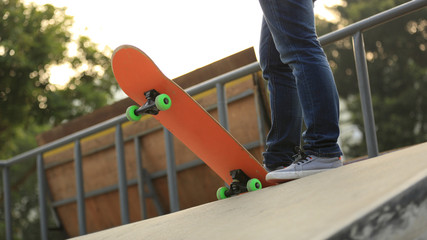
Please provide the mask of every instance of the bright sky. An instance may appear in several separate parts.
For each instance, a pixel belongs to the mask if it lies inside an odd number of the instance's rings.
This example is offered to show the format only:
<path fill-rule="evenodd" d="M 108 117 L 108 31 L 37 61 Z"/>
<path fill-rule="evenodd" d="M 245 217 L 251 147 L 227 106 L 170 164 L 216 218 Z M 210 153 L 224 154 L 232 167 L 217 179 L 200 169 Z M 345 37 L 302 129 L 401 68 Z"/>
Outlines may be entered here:
<path fill-rule="evenodd" d="M 98 0 L 29 0 L 25 2 L 34 2 L 41 5 L 49 3 L 57 7 L 67 7 L 66 14 L 74 17 L 74 26 L 72 30 L 76 37 L 80 35 L 86 35 L 102 49 L 107 46 L 113 50 L 123 44 L 135 45 L 150 56 L 166 76 L 174 78 L 250 47 L 254 46 L 257 52 L 262 15 L 258 0 L 217 0 L 213 1 L 193 0 L 122 0 L 118 1 Z M 59 84 L 70 79 L 67 75 L 71 74 L 65 67 L 52 69 L 51 82 Z M 333 5 L 339 3 L 339 0 L 317 0 L 314 12 L 330 19 L 323 4 Z"/>

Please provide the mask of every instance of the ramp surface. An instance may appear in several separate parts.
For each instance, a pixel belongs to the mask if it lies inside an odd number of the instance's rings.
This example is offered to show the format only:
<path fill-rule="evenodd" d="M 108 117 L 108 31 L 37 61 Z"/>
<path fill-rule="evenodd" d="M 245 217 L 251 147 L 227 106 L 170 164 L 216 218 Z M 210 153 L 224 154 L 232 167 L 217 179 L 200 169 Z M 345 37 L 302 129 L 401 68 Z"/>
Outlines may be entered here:
<path fill-rule="evenodd" d="M 214 202 L 178 212 L 83 236 L 77 239 L 245 239 L 417 239 L 427 238 L 427 162 L 427 143 L 419 145 L 339 168 L 291 182 L 224 200 Z"/>

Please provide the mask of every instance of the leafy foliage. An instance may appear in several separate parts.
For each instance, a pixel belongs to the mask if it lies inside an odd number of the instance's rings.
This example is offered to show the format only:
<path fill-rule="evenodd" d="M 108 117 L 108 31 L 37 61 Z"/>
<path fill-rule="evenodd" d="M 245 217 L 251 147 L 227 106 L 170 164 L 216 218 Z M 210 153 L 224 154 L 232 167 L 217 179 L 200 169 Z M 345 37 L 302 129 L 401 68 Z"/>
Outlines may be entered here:
<path fill-rule="evenodd" d="M 70 30 L 73 22 L 71 17 L 66 15 L 64 8 L 56 8 L 51 5 L 37 6 L 33 4 L 25 5 L 18 0 L 9 0 L 0 2 L 0 17 L 4 20 L 0 22 L 0 117 L 0 142 L 5 143 L 0 146 L 0 158 L 6 158 L 23 150 L 13 141 L 14 133 L 21 129 L 28 130 L 40 125 L 53 126 L 67 120 L 90 112 L 110 102 L 117 87 L 110 66 L 109 55 L 111 51 L 107 49 L 103 52 L 98 51 L 96 44 L 92 43 L 88 37 L 80 37 L 77 41 L 77 56 L 67 56 L 67 47 L 72 41 Z M 60 89 L 50 83 L 49 68 L 54 64 L 70 63 L 76 74 L 64 89 Z"/>
<path fill-rule="evenodd" d="M 0 0 L 0 137 L 0 159 L 7 159 L 15 155 L 36 147 L 35 135 L 65 121 L 90 112 L 111 102 L 118 87 L 114 79 L 110 65 L 110 58 L 111 50 L 107 49 L 100 51 L 95 43 L 91 42 L 88 37 L 80 37 L 74 41 L 70 29 L 73 23 L 72 17 L 65 15 L 65 8 L 56 8 L 51 5 L 38 6 L 34 4 L 24 4 L 19 0 Z M 12 205 L 13 233 L 15 239 L 39 239 L 40 235 L 37 188 L 36 189 L 37 178 L 35 174 L 35 161 L 27 161 L 10 167 L 10 182 L 12 194 Z M 50 82 L 50 67 L 67 63 L 75 73 L 65 87 L 58 87 Z M 60 232 L 49 231 L 49 239 L 63 239 L 64 235 Z M 76 46 L 76 54 L 70 57 L 67 48 L 72 45 Z M 1 222 L 0 236 L 4 236 L 4 222 Z M 53 218 L 49 218 L 50 223 L 49 227 L 55 226 Z M 0 215 L 3 215 L 3 208 L 0 208 Z"/>

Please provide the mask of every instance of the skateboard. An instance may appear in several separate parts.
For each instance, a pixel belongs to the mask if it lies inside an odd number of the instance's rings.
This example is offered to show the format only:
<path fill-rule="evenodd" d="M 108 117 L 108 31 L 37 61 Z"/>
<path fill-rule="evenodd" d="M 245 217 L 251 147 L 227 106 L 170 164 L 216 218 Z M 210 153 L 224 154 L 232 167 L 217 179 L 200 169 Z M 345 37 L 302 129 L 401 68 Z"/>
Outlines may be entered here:
<path fill-rule="evenodd" d="M 140 106 L 129 106 L 126 112 L 128 119 L 132 121 L 137 121 L 145 114 L 150 114 L 157 120 L 204 162 L 220 177 L 227 183 L 230 187 L 220 187 L 217 192 L 217 199 L 223 199 L 246 192 L 254 191 L 274 184 L 265 181 L 266 171 L 250 153 L 202 107 L 189 95 L 173 81 L 167 78 L 144 52 L 134 46 L 124 45 L 119 47 L 113 52 L 112 61 L 113 72 L 119 85 L 124 92 Z"/>

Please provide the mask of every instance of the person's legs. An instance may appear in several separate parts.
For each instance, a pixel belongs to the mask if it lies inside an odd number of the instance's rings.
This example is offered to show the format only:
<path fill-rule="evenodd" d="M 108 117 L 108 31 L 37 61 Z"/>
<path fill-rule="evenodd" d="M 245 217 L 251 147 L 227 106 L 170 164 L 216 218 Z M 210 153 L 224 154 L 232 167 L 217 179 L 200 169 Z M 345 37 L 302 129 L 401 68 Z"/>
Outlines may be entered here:
<path fill-rule="evenodd" d="M 265 20 L 263 20 L 260 44 L 260 63 L 264 78 L 268 81 L 268 88 L 270 92 L 270 101 L 272 125 L 266 141 L 267 149 L 263 154 L 264 158 L 264 164 L 267 169 L 273 170 L 279 167 L 289 166 L 293 162 L 294 148 L 300 145 L 302 118 L 302 114 L 296 87 L 296 83 L 290 67 L 282 63 L 279 53 L 276 48 L 272 37 Z"/>
<path fill-rule="evenodd" d="M 338 122 L 339 114 L 339 99 L 332 73 L 325 55 L 317 39 L 314 22 L 313 4 L 312 0 L 259 0 L 263 10 L 266 27 L 270 31 L 272 40 L 283 64 L 278 68 L 265 73 L 268 80 L 277 79 L 270 83 L 276 91 L 271 93 L 274 102 L 279 102 L 281 98 L 295 99 L 298 95 L 307 129 L 303 135 L 304 145 L 304 151 L 309 154 L 321 157 L 337 157 L 343 155 L 337 143 L 339 132 Z M 295 80 L 297 93 L 292 93 L 292 96 L 288 96 L 289 92 L 277 91 L 279 85 L 290 86 L 291 72 Z M 290 128 L 296 125 L 285 125 L 280 115 L 275 117 L 278 124 L 282 125 L 278 129 L 283 128 L 281 133 L 298 131 Z M 272 58 L 260 58 L 261 66 L 274 66 L 268 61 L 277 62 Z M 298 104 L 287 104 L 275 106 L 282 109 L 271 111 L 279 112 L 286 111 L 284 108 Z M 265 51 L 261 43 L 261 54 Z M 268 148 L 265 157 L 269 154 Z M 285 71 L 281 74 L 276 72 Z M 281 136 L 275 138 L 281 139 Z"/>

